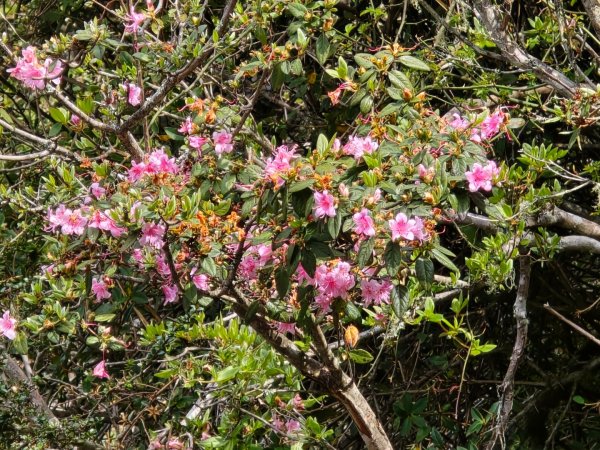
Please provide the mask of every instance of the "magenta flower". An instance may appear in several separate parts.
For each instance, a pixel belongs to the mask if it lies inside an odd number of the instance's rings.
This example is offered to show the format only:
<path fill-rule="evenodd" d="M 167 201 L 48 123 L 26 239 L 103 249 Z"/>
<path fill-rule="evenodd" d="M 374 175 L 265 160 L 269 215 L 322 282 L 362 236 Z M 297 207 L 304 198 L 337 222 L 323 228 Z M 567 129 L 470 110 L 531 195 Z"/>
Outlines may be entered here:
<path fill-rule="evenodd" d="M 148 246 L 153 247 L 159 249 L 163 247 L 164 243 L 163 239 L 166 229 L 163 225 L 152 223 L 145 222 L 142 226 L 142 235 L 139 241 L 142 246 Z"/>
<path fill-rule="evenodd" d="M 91 228 L 96 228 L 102 230 L 109 231 L 113 237 L 120 237 L 127 229 L 117 226 L 115 221 L 108 215 L 110 211 L 103 212 L 96 210 L 92 215 L 89 221 L 88 226 Z"/>
<path fill-rule="evenodd" d="M 174 174 L 178 173 L 179 169 L 176 163 L 175 158 L 169 158 L 162 148 L 154 151 L 149 155 L 148 160 L 146 171 L 151 174 Z"/>
<path fill-rule="evenodd" d="M 501 127 L 504 122 L 505 115 L 500 109 L 492 114 L 485 118 L 479 127 L 481 131 L 481 135 L 483 139 L 489 139 L 496 135 L 500 130 Z"/>
<path fill-rule="evenodd" d="M 134 161 L 131 162 L 132 165 L 128 172 L 128 178 L 129 182 L 135 182 L 141 179 L 146 173 L 146 164 L 143 162 L 137 163 Z"/>
<path fill-rule="evenodd" d="M 165 297 L 165 304 L 173 303 L 177 301 L 179 293 L 178 289 L 176 285 L 163 285 L 162 288 L 163 293 Z"/>
<path fill-rule="evenodd" d="M 6 310 L 3 314 L 2 318 L 0 320 L 0 333 L 10 340 L 14 340 L 16 336 L 16 328 L 17 320 L 10 316 L 10 311 Z"/>
<path fill-rule="evenodd" d="M 454 119 L 450 122 L 447 124 L 455 130 L 462 131 L 469 127 L 470 123 L 468 120 L 455 113 L 453 116 Z"/>
<path fill-rule="evenodd" d="M 102 379 L 108 379 L 111 377 L 110 376 L 106 369 L 106 364 L 105 360 L 103 360 L 97 364 L 94 368 L 92 374 L 96 377 Z"/>
<path fill-rule="evenodd" d="M 369 236 L 375 236 L 376 232 L 374 226 L 374 222 L 368 209 L 364 208 L 361 211 L 353 215 L 354 227 L 354 232 L 360 235 Z"/>
<path fill-rule="evenodd" d="M 140 104 L 142 100 L 142 88 L 133 83 L 126 83 L 122 86 L 124 86 L 127 91 L 128 95 L 128 103 L 133 106 L 136 106 Z"/>
<path fill-rule="evenodd" d="M 258 272 L 261 266 L 257 258 L 250 255 L 248 255 L 243 257 L 240 263 L 239 268 L 241 277 L 248 280 L 254 280 L 257 278 Z"/>
<path fill-rule="evenodd" d="M 473 164 L 472 171 L 465 171 L 465 176 L 469 184 L 469 191 L 475 192 L 482 188 L 485 191 L 491 191 L 493 179 L 499 175 L 499 170 L 494 161 L 489 161 L 485 167 L 478 163 Z"/>
<path fill-rule="evenodd" d="M 411 219 L 410 221 L 407 216 L 402 213 L 398 213 L 395 218 L 396 219 L 389 220 L 389 226 L 392 233 L 392 240 L 395 241 L 401 238 L 408 240 L 412 240 L 415 239 L 414 233 L 414 229 L 415 221 Z"/>
<path fill-rule="evenodd" d="M 70 120 L 71 124 L 76 127 L 80 126 L 82 124 L 82 120 L 81 119 L 78 115 L 74 114 L 72 114 Z"/>
<path fill-rule="evenodd" d="M 224 153 L 232 153 L 234 146 L 232 142 L 233 137 L 232 134 L 225 131 L 220 132 L 214 132 L 212 136 L 216 154 L 219 156 Z"/>
<path fill-rule="evenodd" d="M 336 213 L 335 203 L 334 198 L 326 189 L 322 192 L 315 192 L 314 195 L 315 206 L 314 207 L 314 213 L 316 218 L 331 217 L 335 217 Z"/>
<path fill-rule="evenodd" d="M 106 283 L 102 280 L 98 280 L 97 278 L 92 278 L 92 285 L 91 289 L 96 297 L 96 302 L 101 302 L 102 300 L 110 298 L 111 294 Z"/>
<path fill-rule="evenodd" d="M 105 188 L 101 187 L 99 183 L 92 183 L 90 187 L 90 191 L 95 198 L 99 199 L 105 196 L 106 190 Z"/>
<path fill-rule="evenodd" d="M 196 288 L 203 291 L 209 291 L 210 289 L 208 276 L 203 274 L 199 274 L 192 277 L 192 281 Z"/>
<path fill-rule="evenodd" d="M 126 24 L 125 28 L 125 32 L 130 33 L 137 34 L 140 30 L 141 26 L 146 19 L 146 15 L 143 13 L 136 13 L 132 5 L 130 10 L 130 14 L 126 15 L 126 19 L 128 23 Z"/>
<path fill-rule="evenodd" d="M 157 272 L 162 276 L 168 279 L 170 279 L 172 274 L 169 265 L 166 260 L 165 256 L 162 253 L 161 255 L 157 255 L 155 259 L 155 263 Z"/>
<path fill-rule="evenodd" d="M 286 175 L 291 168 L 291 163 L 298 155 L 295 154 L 296 147 L 289 148 L 285 145 L 277 147 L 275 155 L 267 160 L 264 172 L 265 177 L 273 181 L 278 186 L 284 185 L 284 180 L 280 175 Z"/>

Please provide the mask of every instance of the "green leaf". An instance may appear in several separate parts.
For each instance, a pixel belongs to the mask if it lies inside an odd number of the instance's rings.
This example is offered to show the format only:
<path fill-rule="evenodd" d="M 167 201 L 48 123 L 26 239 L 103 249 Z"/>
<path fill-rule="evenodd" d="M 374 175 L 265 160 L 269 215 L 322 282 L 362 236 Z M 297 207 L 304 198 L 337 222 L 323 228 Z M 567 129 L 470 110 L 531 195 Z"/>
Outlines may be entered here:
<path fill-rule="evenodd" d="M 375 66 L 371 60 L 372 56 L 368 54 L 358 54 L 354 55 L 355 62 L 360 66 L 367 69 L 374 68 Z"/>
<path fill-rule="evenodd" d="M 440 250 L 440 248 L 435 247 L 437 248 L 432 249 L 431 252 L 432 256 L 439 262 L 446 267 L 451 270 L 458 273 L 459 271 L 458 267 Z"/>
<path fill-rule="evenodd" d="M 324 33 L 317 39 L 316 46 L 316 55 L 318 62 L 322 65 L 324 65 L 329 56 L 331 50 L 331 46 L 328 39 Z"/>
<path fill-rule="evenodd" d="M 433 262 L 429 259 L 423 258 L 417 258 L 415 265 L 416 277 L 423 287 L 429 288 L 433 282 L 434 276 L 434 266 Z"/>
<path fill-rule="evenodd" d="M 585 404 L 585 400 L 582 396 L 578 395 L 576 395 L 572 397 L 573 402 L 574 402 L 578 404 L 583 405 Z"/>
<path fill-rule="evenodd" d="M 341 79 L 345 79 L 347 77 L 348 73 L 348 67 L 346 61 L 340 56 L 338 59 L 338 67 L 337 72 L 339 76 Z"/>
<path fill-rule="evenodd" d="M 419 59 L 409 55 L 404 55 L 399 57 L 399 62 L 407 67 L 417 70 L 427 71 L 431 70 L 429 66 L 423 61 Z"/>
<path fill-rule="evenodd" d="M 307 249 L 303 249 L 301 252 L 301 256 L 300 261 L 303 268 L 310 277 L 314 277 L 316 269 L 316 265 L 317 263 L 316 258 L 313 252 Z"/>
<path fill-rule="evenodd" d="M 288 5 L 288 11 L 295 17 L 300 19 L 304 18 L 305 14 L 308 12 L 308 9 L 303 5 L 299 3 L 291 3 L 289 4 Z"/>
<path fill-rule="evenodd" d="M 288 193 L 293 193 L 301 191 L 313 185 L 315 181 L 314 179 L 307 179 L 309 180 L 304 180 L 296 182 L 291 183 L 288 189 Z"/>
<path fill-rule="evenodd" d="M 236 366 L 229 366 L 216 373 L 214 380 L 217 382 L 224 382 L 232 379 L 236 376 L 240 369 L 240 367 Z"/>
<path fill-rule="evenodd" d="M 374 243 L 374 238 L 369 238 L 361 243 L 358 254 L 357 262 L 360 268 L 363 268 L 368 262 L 371 259 L 373 252 L 375 241 Z"/>
<path fill-rule="evenodd" d="M 358 364 L 366 364 L 372 361 L 375 358 L 369 352 L 363 349 L 353 349 L 348 351 L 348 355 L 351 360 Z"/>
<path fill-rule="evenodd" d="M 391 301 L 392 309 L 394 313 L 398 318 L 402 319 L 404 315 L 408 308 L 409 304 L 410 297 L 408 288 L 405 286 L 397 285 L 392 289 L 391 294 Z"/>
<path fill-rule="evenodd" d="M 65 112 L 62 108 L 57 108 L 53 107 L 49 108 L 49 115 L 56 121 L 56 122 L 61 124 L 66 125 L 68 120 L 66 110 Z"/>
<path fill-rule="evenodd" d="M 360 109 L 361 113 L 366 114 L 368 114 L 371 110 L 373 106 L 373 98 L 369 95 L 365 95 L 367 96 L 363 97 L 360 103 Z"/>
<path fill-rule="evenodd" d="M 280 298 L 284 298 L 287 294 L 290 286 L 290 276 L 288 272 L 285 268 L 278 268 L 275 273 L 275 278 L 276 288 Z"/>
<path fill-rule="evenodd" d="M 231 204 L 231 200 L 229 199 L 227 200 L 219 203 L 214 209 L 214 213 L 219 216 L 223 216 L 227 214 L 229 212 Z"/>
<path fill-rule="evenodd" d="M 25 334 L 21 332 L 18 332 L 14 340 L 12 342 L 12 349 L 17 353 L 22 355 L 26 355 L 28 352 L 28 347 L 27 338 Z"/>
<path fill-rule="evenodd" d="M 352 302 L 347 302 L 345 305 L 345 310 L 346 318 L 350 321 L 358 321 L 361 317 L 361 310 Z"/>
<path fill-rule="evenodd" d="M 340 211 L 337 211 L 336 215 L 335 216 L 328 219 L 327 226 L 328 233 L 330 234 L 331 238 L 335 240 L 337 237 L 340 231 L 342 224 L 342 216 Z"/>
<path fill-rule="evenodd" d="M 391 70 L 388 74 L 388 78 L 392 84 L 396 87 L 400 89 L 407 89 L 413 92 L 414 88 L 408 76 L 402 72 L 397 70 Z"/>
<path fill-rule="evenodd" d="M 170 378 L 176 374 L 177 373 L 177 369 L 172 368 L 174 369 L 166 369 L 158 372 L 153 375 L 156 377 L 162 379 L 166 379 Z"/>
<path fill-rule="evenodd" d="M 384 251 L 384 259 L 387 271 L 389 276 L 395 276 L 398 272 L 401 266 L 402 260 L 402 256 L 399 244 L 391 241 L 389 241 Z"/>
<path fill-rule="evenodd" d="M 109 322 L 113 320 L 116 315 L 117 314 L 100 314 L 95 316 L 95 321 L 100 322 Z"/>
<path fill-rule="evenodd" d="M 176 128 L 169 127 L 165 127 L 164 129 L 165 133 L 171 140 L 178 141 L 184 141 L 185 137 L 178 133 Z"/>

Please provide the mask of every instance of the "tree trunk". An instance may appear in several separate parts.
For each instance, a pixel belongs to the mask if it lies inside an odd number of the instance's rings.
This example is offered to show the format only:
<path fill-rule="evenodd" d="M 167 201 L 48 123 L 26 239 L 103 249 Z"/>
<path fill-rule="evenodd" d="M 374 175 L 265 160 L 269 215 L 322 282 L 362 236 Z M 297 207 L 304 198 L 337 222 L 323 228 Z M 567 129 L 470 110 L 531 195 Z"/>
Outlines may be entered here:
<path fill-rule="evenodd" d="M 344 407 L 350 414 L 359 431 L 362 438 L 365 443 L 368 450 L 393 450 L 393 447 L 381 424 L 373 410 L 352 379 L 344 374 L 342 376 L 344 389 L 332 394 Z"/>

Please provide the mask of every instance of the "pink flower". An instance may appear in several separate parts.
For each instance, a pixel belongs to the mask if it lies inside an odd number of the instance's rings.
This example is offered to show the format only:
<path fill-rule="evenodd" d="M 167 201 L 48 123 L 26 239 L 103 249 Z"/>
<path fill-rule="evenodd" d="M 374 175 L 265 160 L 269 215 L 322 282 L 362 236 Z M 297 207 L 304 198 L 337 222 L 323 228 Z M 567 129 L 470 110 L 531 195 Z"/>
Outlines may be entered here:
<path fill-rule="evenodd" d="M 120 237 L 127 229 L 120 227 L 116 225 L 115 221 L 111 218 L 109 216 L 110 211 L 103 212 L 96 210 L 92 215 L 89 221 L 88 226 L 91 228 L 96 228 L 102 230 L 109 231 L 113 237 Z"/>
<path fill-rule="evenodd" d="M 44 89 L 46 86 L 46 81 L 51 79 L 54 84 L 59 84 L 61 74 L 63 69 L 61 61 L 54 61 L 48 57 L 41 65 L 35 53 L 35 47 L 30 46 L 22 50 L 22 58 L 17 59 L 17 65 L 13 68 L 7 69 L 11 76 L 22 82 L 26 86 L 31 89 Z"/>
<path fill-rule="evenodd" d="M 281 322 L 277 322 L 277 330 L 279 333 L 286 334 L 290 334 L 295 335 L 295 331 L 296 331 L 294 322 L 289 323 Z"/>
<path fill-rule="evenodd" d="M 127 91 L 128 95 L 128 103 L 133 106 L 136 106 L 140 104 L 142 100 L 142 89 L 134 83 L 126 83 L 123 85 Z"/>
<path fill-rule="evenodd" d="M 469 191 L 475 192 L 482 188 L 485 191 L 491 191 L 493 178 L 498 177 L 499 171 L 494 161 L 489 161 L 485 167 L 478 163 L 473 164 L 472 171 L 465 171 L 465 176 L 469 184 Z"/>
<path fill-rule="evenodd" d="M 392 233 L 392 240 L 395 241 L 401 238 L 409 240 L 415 239 L 413 228 L 414 228 L 415 222 L 414 220 L 409 220 L 407 216 L 402 213 L 398 213 L 395 218 L 396 219 L 389 220 L 389 226 Z"/>
<path fill-rule="evenodd" d="M 68 235 L 74 234 L 77 235 L 81 235 L 84 233 L 87 220 L 84 216 L 83 218 L 81 209 L 72 210 L 60 204 L 53 213 L 50 209 L 48 213 L 47 219 L 50 225 L 49 230 L 54 231 L 55 229 L 60 227 L 62 233 Z"/>
<path fill-rule="evenodd" d="M 137 248 L 133 250 L 132 255 L 133 259 L 139 264 L 142 263 L 144 256 L 142 250 L 139 248 Z"/>
<path fill-rule="evenodd" d="M 101 187 L 99 183 L 92 183 L 90 187 L 90 191 L 95 198 L 99 199 L 105 196 L 106 190 L 105 188 Z"/>
<path fill-rule="evenodd" d="M 164 255 L 160 255 L 156 256 L 155 260 L 157 272 L 162 276 L 168 279 L 170 279 L 172 274 L 169 266 Z"/>
<path fill-rule="evenodd" d="M 92 374 L 96 377 L 102 379 L 109 379 L 110 377 L 109 373 L 107 371 L 105 366 L 106 364 L 105 360 L 103 360 L 97 364 L 94 368 Z"/>
<path fill-rule="evenodd" d="M 177 301 L 179 292 L 177 286 L 175 285 L 163 285 L 162 288 L 163 293 L 165 297 L 165 302 L 163 303 L 167 304 L 172 303 Z"/>
<path fill-rule="evenodd" d="M 225 131 L 220 132 L 214 132 L 212 136 L 216 154 L 219 156 L 223 153 L 232 153 L 234 146 L 232 143 L 232 138 L 233 138 L 232 134 Z"/>
<path fill-rule="evenodd" d="M 142 225 L 142 237 L 138 240 L 142 246 L 150 246 L 159 249 L 164 245 L 163 237 L 165 233 L 166 229 L 163 225 L 152 223 L 147 223 L 147 222 Z"/>
<path fill-rule="evenodd" d="M 10 316 L 10 311 L 6 310 L 3 314 L 2 318 L 0 320 L 0 333 L 10 340 L 14 340 L 16 336 L 16 328 L 17 320 Z"/>
<path fill-rule="evenodd" d="M 96 302 L 100 302 L 105 299 L 111 298 L 111 292 L 110 294 L 107 284 L 103 280 L 99 280 L 96 278 L 92 278 L 92 285 L 91 289 L 96 297 Z"/>
<path fill-rule="evenodd" d="M 300 431 L 301 427 L 300 423 L 296 420 L 288 420 L 285 425 L 285 427 L 287 434 L 292 434 L 297 432 Z"/>
<path fill-rule="evenodd" d="M 308 274 L 303 267 L 301 263 L 297 265 L 296 273 L 296 277 L 297 281 L 301 286 L 304 282 L 305 284 L 313 286 L 315 282 L 313 278 L 308 275 Z"/>
<path fill-rule="evenodd" d="M 146 173 L 147 166 L 144 162 L 137 163 L 134 161 L 131 162 L 132 166 L 128 172 L 128 178 L 129 182 L 135 182 L 141 179 Z"/>
<path fill-rule="evenodd" d="M 197 149 L 200 153 L 202 146 L 208 142 L 208 139 L 204 137 L 200 136 L 189 136 L 188 140 L 189 142 L 190 147 Z"/>
<path fill-rule="evenodd" d="M 299 394 L 296 394 L 292 400 L 292 405 L 295 410 L 300 411 L 304 410 L 304 405 L 303 400 Z"/>
<path fill-rule="evenodd" d="M 180 170 L 176 163 L 175 158 L 169 158 L 163 149 L 158 149 L 149 154 L 146 172 L 152 174 L 167 174 L 165 173 L 175 174 Z"/>
<path fill-rule="evenodd" d="M 423 221 L 420 217 L 416 216 L 415 215 L 413 219 L 414 221 L 414 225 L 412 229 L 414 236 L 415 240 L 423 241 L 429 238 L 429 233 L 425 227 L 425 225 Z"/>
<path fill-rule="evenodd" d="M 139 32 L 142 25 L 146 18 L 145 13 L 136 13 L 132 5 L 130 10 L 130 14 L 126 15 L 126 19 L 129 23 L 126 24 L 125 28 L 125 32 L 135 34 Z"/>
<path fill-rule="evenodd" d="M 207 276 L 203 274 L 197 274 L 199 275 L 194 275 L 192 278 L 193 283 L 197 289 L 204 291 L 209 291 L 210 289 L 208 276 Z"/>
<path fill-rule="evenodd" d="M 167 443 L 167 449 L 170 450 L 183 450 L 184 448 L 184 444 L 177 438 L 171 438 Z"/>
<path fill-rule="evenodd" d="M 193 133 L 195 126 L 195 125 L 191 117 L 187 117 L 184 122 L 182 122 L 180 127 L 178 130 L 178 132 L 189 135 Z"/>
<path fill-rule="evenodd" d="M 285 145 L 277 147 L 275 155 L 267 160 L 264 172 L 265 177 L 273 181 L 279 186 L 284 185 L 284 179 L 280 176 L 286 174 L 291 168 L 291 163 L 297 156 L 295 153 L 296 147 L 289 148 Z"/>
<path fill-rule="evenodd" d="M 319 294 L 316 299 L 322 306 L 326 306 L 329 301 L 329 303 L 336 298 L 346 298 L 350 289 L 355 286 L 355 281 L 351 271 L 350 265 L 346 262 L 341 261 L 331 268 L 324 264 L 319 265 L 316 270 L 315 277 L 315 284 Z"/>
<path fill-rule="evenodd" d="M 468 120 L 455 113 L 456 114 L 453 114 L 454 119 L 450 122 L 449 121 L 448 125 L 456 130 L 461 131 L 469 127 L 470 123 Z"/>
<path fill-rule="evenodd" d="M 70 121 L 72 125 L 77 127 L 80 126 L 82 122 L 81 118 L 77 115 L 76 114 L 72 114 L 70 120 Z"/>
<path fill-rule="evenodd" d="M 249 255 L 243 257 L 241 261 L 239 266 L 240 274 L 243 278 L 250 280 L 256 280 L 260 266 L 258 259 L 253 256 Z"/>
<path fill-rule="evenodd" d="M 492 114 L 485 118 L 479 127 L 481 131 L 481 135 L 483 139 L 489 139 L 496 135 L 500 130 L 501 127 L 504 122 L 505 115 L 500 109 Z"/>
<path fill-rule="evenodd" d="M 419 177 L 427 183 L 431 182 L 432 181 L 435 174 L 435 170 L 432 168 L 426 168 L 423 164 L 419 164 L 418 169 L 418 171 Z"/>
<path fill-rule="evenodd" d="M 371 154 L 376 151 L 379 145 L 377 142 L 372 140 L 370 136 L 365 137 L 351 136 L 348 141 L 343 148 L 343 153 L 347 155 L 353 155 L 355 159 L 359 159 L 365 154 Z"/>
<path fill-rule="evenodd" d="M 361 211 L 353 215 L 354 227 L 354 232 L 360 235 L 369 236 L 375 236 L 376 232 L 374 226 L 374 222 L 368 209 L 364 208 Z"/>
<path fill-rule="evenodd" d="M 330 217 L 336 217 L 336 211 L 334 198 L 326 189 L 322 192 L 315 192 L 314 195 L 315 206 L 314 209 L 314 213 L 317 218 Z"/>
<path fill-rule="evenodd" d="M 376 280 L 367 280 L 363 279 L 361 282 L 361 294 L 365 306 L 367 307 L 371 304 L 379 305 L 382 303 L 389 303 L 391 290 L 393 287 L 392 283 L 388 280 L 379 282 Z"/>

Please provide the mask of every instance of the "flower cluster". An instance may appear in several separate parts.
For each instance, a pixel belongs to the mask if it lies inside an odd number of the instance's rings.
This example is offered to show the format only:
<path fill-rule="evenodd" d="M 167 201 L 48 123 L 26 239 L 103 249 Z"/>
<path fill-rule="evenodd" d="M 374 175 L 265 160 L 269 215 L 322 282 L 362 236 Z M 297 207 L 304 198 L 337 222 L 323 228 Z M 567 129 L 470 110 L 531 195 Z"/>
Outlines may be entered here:
<path fill-rule="evenodd" d="M 264 176 L 273 182 L 278 187 L 282 186 L 285 182 L 282 176 L 287 174 L 291 168 L 291 163 L 298 155 L 295 154 L 296 146 L 289 148 L 285 144 L 277 148 L 274 156 L 267 159 L 264 171 Z"/>
<path fill-rule="evenodd" d="M 392 240 L 396 241 L 402 238 L 409 241 L 415 240 L 422 241 L 429 239 L 429 233 L 425 226 L 423 219 L 417 216 L 410 219 L 403 213 L 398 213 L 394 219 L 389 220 L 388 224 L 392 233 Z"/>
<path fill-rule="evenodd" d="M 3 314 L 2 318 L 0 318 L 0 333 L 5 337 L 10 340 L 14 340 L 16 337 L 16 328 L 17 320 L 11 317 L 10 313 L 7 309 Z"/>
<path fill-rule="evenodd" d="M 378 281 L 374 279 L 363 279 L 361 282 L 361 294 L 365 308 L 372 304 L 379 305 L 382 303 L 389 303 L 391 291 L 393 287 L 393 285 L 389 279 Z"/>
<path fill-rule="evenodd" d="M 154 175 L 177 174 L 179 170 L 174 158 L 169 158 L 167 154 L 162 149 L 158 149 L 149 154 L 143 162 L 136 163 L 135 161 L 132 161 L 132 165 L 128 173 L 128 178 L 130 182 L 135 182 L 143 178 L 147 175 L 154 176 Z"/>
<path fill-rule="evenodd" d="M 146 18 L 146 13 L 136 13 L 133 5 L 130 9 L 130 14 L 126 15 L 126 19 L 128 23 L 125 26 L 125 32 L 129 33 L 136 34 L 141 31 L 141 27 Z"/>
<path fill-rule="evenodd" d="M 335 199 L 326 189 L 322 192 L 314 192 L 314 214 L 316 218 L 335 217 L 336 215 Z"/>
<path fill-rule="evenodd" d="M 465 176 L 469 184 L 469 191 L 475 192 L 482 188 L 485 191 L 491 191 L 493 179 L 499 175 L 499 170 L 494 161 L 488 161 L 487 165 L 483 166 L 478 163 L 473 164 L 472 171 L 465 171 Z"/>
<path fill-rule="evenodd" d="M 354 225 L 353 231 L 359 235 L 371 237 L 371 236 L 375 236 L 376 232 L 373 220 L 368 209 L 362 207 L 361 211 L 353 215 L 353 219 Z"/>
<path fill-rule="evenodd" d="M 498 110 L 489 115 L 478 125 L 472 127 L 470 138 L 473 142 L 481 143 L 490 139 L 497 135 L 500 131 L 501 127 L 504 123 L 506 115 L 502 110 Z M 457 114 L 453 114 L 453 120 L 448 123 L 448 126 L 456 130 L 461 131 L 465 130 L 473 124 L 469 120 Z"/>
<path fill-rule="evenodd" d="M 74 209 L 67 208 L 65 205 L 61 204 L 54 211 L 49 210 L 47 216 L 47 220 L 49 224 L 48 231 L 56 231 L 58 228 L 62 234 L 69 235 L 83 235 L 87 227 L 94 228 L 110 232 L 113 237 L 119 237 L 127 230 L 118 226 L 114 220 L 109 216 L 110 211 L 104 211 L 94 210 L 89 217 L 90 208 L 84 206 L 80 208 Z"/>
<path fill-rule="evenodd" d="M 342 148 L 343 153 L 347 155 L 351 155 L 357 160 L 363 157 L 364 154 L 371 154 L 378 149 L 379 145 L 376 141 L 372 140 L 370 136 L 363 137 L 355 136 L 351 136 L 346 144 Z"/>
<path fill-rule="evenodd" d="M 299 283 L 305 283 L 316 287 L 317 291 L 315 302 L 318 308 L 323 313 L 328 313 L 331 309 L 331 305 L 336 298 L 345 299 L 348 295 L 349 291 L 355 286 L 355 281 L 349 262 L 337 261 L 334 265 L 330 265 L 323 263 L 317 266 L 314 278 L 310 277 L 301 265 L 299 265 L 296 274 L 297 279 Z"/>
<path fill-rule="evenodd" d="M 53 84 L 58 84 L 63 68 L 61 61 L 54 61 L 50 58 L 46 59 L 42 65 L 38 60 L 35 47 L 30 46 L 22 50 L 22 57 L 18 59 L 15 67 L 7 70 L 11 76 L 22 82 L 26 86 L 31 89 L 36 89 L 41 90 L 45 88 L 48 80 L 52 80 Z"/>

